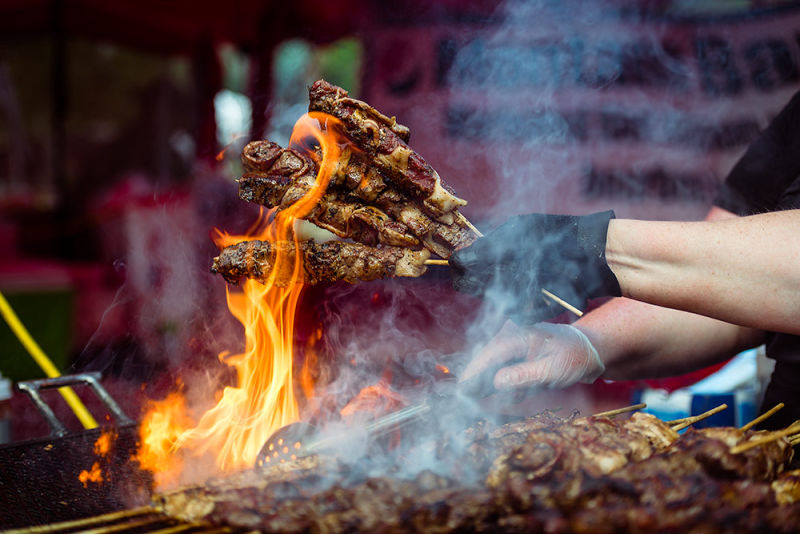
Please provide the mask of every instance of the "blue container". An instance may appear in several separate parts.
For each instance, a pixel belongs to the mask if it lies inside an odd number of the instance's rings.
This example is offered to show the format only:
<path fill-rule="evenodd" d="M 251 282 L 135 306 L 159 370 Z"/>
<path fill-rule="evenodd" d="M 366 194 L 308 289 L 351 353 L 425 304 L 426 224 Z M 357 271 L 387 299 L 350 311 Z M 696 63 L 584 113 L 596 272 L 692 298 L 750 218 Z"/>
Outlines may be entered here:
<path fill-rule="evenodd" d="M 728 408 L 692 425 L 696 428 L 727 426 L 736 426 L 736 401 L 734 393 L 716 394 L 708 394 L 696 393 L 692 396 L 691 403 L 691 415 L 698 415 L 714 408 L 722 404 L 727 404 Z"/>

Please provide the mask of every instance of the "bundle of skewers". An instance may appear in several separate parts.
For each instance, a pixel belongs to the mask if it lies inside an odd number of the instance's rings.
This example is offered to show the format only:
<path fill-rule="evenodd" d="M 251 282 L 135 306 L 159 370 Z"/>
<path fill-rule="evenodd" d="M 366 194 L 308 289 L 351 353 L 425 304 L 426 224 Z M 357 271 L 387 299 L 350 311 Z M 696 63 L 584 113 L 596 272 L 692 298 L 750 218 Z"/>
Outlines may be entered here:
<path fill-rule="evenodd" d="M 445 260 L 456 250 L 468 246 L 481 234 L 458 210 L 467 202 L 458 198 L 424 159 L 408 146 L 409 129 L 363 102 L 349 97 L 344 89 L 320 80 L 313 84 L 309 93 L 309 111 L 324 113 L 337 119 L 346 139 L 325 192 L 313 208 L 302 218 L 348 241 L 315 242 L 311 240 L 299 242 L 306 284 L 344 280 L 351 283 L 395 276 L 416 277 L 424 274 L 432 252 Z M 248 143 L 241 154 L 245 173 L 238 181 L 240 199 L 283 211 L 305 196 L 315 184 L 323 157 L 319 148 L 284 148 L 270 141 L 265 140 Z M 264 281 L 272 269 L 277 247 L 295 253 L 295 242 L 271 243 L 264 241 L 248 241 L 227 247 L 215 258 L 212 270 L 234 283 L 245 277 Z M 291 275 L 278 273 L 275 284 L 289 284 Z"/>
<path fill-rule="evenodd" d="M 800 422 L 778 432 L 752 431 L 749 424 L 741 428 L 725 427 L 681 430 L 723 409 L 724 405 L 700 416 L 668 423 L 648 414 L 636 413 L 627 418 L 619 414 L 643 407 L 641 405 L 581 418 L 576 414 L 562 418 L 549 411 L 501 427 L 484 423 L 468 428 L 459 440 L 467 439 L 467 447 L 455 459 L 449 437 L 434 444 L 443 459 L 436 471 L 424 470 L 411 479 L 392 476 L 369 476 L 355 465 L 320 456 L 306 457 L 291 463 L 262 467 L 196 488 L 187 488 L 159 496 L 158 507 L 169 515 L 187 521 L 274 532 L 322 531 L 327 532 L 451 532 L 455 531 L 584 532 L 698 531 L 707 532 L 751 531 L 792 532 L 800 525 L 800 470 L 787 471 L 793 455 L 791 441 L 800 435 Z M 475 470 L 482 476 L 474 482 L 465 482 L 464 470 Z"/>

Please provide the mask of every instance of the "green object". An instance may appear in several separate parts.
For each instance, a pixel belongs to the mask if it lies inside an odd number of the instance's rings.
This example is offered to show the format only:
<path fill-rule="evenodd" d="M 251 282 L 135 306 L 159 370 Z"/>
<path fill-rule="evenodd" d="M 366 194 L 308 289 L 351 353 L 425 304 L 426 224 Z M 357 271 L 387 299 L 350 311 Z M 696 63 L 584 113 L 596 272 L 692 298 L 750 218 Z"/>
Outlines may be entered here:
<path fill-rule="evenodd" d="M 69 352 L 71 337 L 74 294 L 68 289 L 58 290 L 5 292 L 6 298 L 32 336 L 58 369 L 64 372 L 69 364 Z M 30 379 L 45 378 L 44 373 L 25 349 L 4 320 L 0 319 L 0 373 L 16 382 Z"/>

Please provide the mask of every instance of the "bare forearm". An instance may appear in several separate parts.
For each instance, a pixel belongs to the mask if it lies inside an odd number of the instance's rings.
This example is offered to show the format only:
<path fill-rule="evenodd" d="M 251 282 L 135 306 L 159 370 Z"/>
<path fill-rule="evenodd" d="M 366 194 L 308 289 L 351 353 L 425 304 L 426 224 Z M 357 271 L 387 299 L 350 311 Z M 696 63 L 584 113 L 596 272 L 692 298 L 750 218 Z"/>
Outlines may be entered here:
<path fill-rule="evenodd" d="M 664 222 L 625 220 L 613 220 L 609 226 L 606 254 L 609 265 L 617 277 L 624 295 L 640 301 L 695 313 L 754 328 L 800 334 L 800 322 L 796 319 L 800 313 L 800 247 L 797 231 L 800 226 L 800 209 L 732 219 L 696 222 Z"/>
<path fill-rule="evenodd" d="M 690 313 L 659 307 L 619 297 L 585 315 L 574 325 L 583 331 L 592 342 L 606 367 L 604 378 L 622 380 L 665 377 L 692 371 L 725 360 L 740 351 L 759 345 L 764 337 L 762 332 Z"/>

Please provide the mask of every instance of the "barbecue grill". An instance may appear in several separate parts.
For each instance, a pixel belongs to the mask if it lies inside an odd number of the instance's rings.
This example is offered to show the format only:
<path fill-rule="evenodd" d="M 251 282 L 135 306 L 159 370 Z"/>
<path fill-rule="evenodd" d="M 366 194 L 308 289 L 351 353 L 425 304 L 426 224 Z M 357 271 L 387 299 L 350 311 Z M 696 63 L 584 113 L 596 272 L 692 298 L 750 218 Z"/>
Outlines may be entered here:
<path fill-rule="evenodd" d="M 0 524 L 3 528 L 26 527 L 76 519 L 142 505 L 149 500 L 152 479 L 148 473 L 140 470 L 130 458 L 136 453 L 137 427 L 99 382 L 100 373 L 83 373 L 18 383 L 18 388 L 28 394 L 51 427 L 51 434 L 46 437 L 0 447 Z M 104 404 L 114 419 L 114 424 L 108 427 L 83 431 L 70 434 L 40 395 L 40 391 L 70 385 L 88 385 Z M 113 445 L 106 456 L 99 458 L 95 453 L 95 444 L 103 432 L 114 432 Z M 102 470 L 103 483 L 81 482 L 78 475 L 96 462 Z"/>

